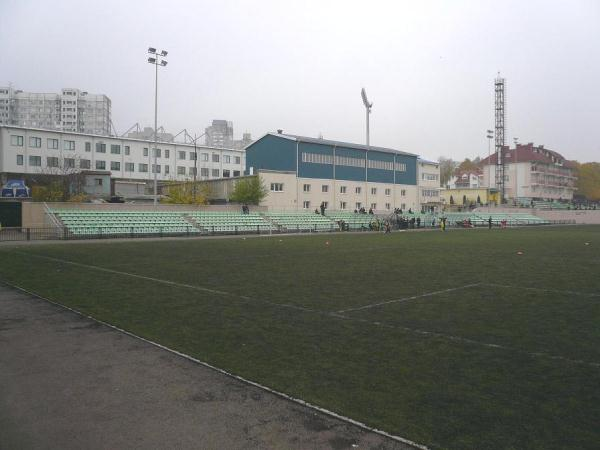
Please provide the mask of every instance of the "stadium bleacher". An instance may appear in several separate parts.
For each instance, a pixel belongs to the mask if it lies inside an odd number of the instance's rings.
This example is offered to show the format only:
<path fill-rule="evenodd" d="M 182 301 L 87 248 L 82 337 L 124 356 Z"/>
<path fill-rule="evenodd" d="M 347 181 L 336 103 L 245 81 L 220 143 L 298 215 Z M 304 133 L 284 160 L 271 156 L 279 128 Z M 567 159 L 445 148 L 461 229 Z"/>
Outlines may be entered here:
<path fill-rule="evenodd" d="M 384 220 L 388 217 L 359 214 L 343 211 L 328 212 L 325 216 L 304 212 L 255 212 L 247 214 L 229 211 L 106 211 L 71 209 L 57 209 L 51 211 L 72 237 L 121 236 L 180 235 L 223 234 L 278 232 L 308 232 L 339 231 L 341 220 L 346 224 L 348 231 L 369 230 L 369 224 L 376 218 Z M 461 227 L 468 220 L 474 226 L 487 226 L 490 216 L 495 227 L 505 222 L 507 226 L 540 225 L 551 223 L 532 214 L 522 213 L 496 213 L 481 211 L 472 212 L 450 212 L 438 215 L 417 213 L 404 215 L 405 218 L 421 218 L 421 227 L 430 227 L 434 217 L 439 224 L 439 217 L 446 217 L 448 227 Z"/>
<path fill-rule="evenodd" d="M 341 220 L 346 224 L 348 230 L 364 230 L 369 229 L 369 225 L 373 220 L 373 216 L 366 214 L 362 214 L 344 211 L 335 211 L 331 212 L 327 212 L 326 216 L 338 224 Z"/>
<path fill-rule="evenodd" d="M 258 232 L 277 230 L 278 228 L 275 224 L 271 223 L 258 213 L 241 214 L 236 212 L 202 212 L 192 212 L 188 213 L 189 216 L 198 227 L 204 232 L 217 233 L 229 233 L 233 232 L 237 233 Z"/>
<path fill-rule="evenodd" d="M 335 231 L 339 229 L 339 227 L 334 220 L 328 217 L 312 213 L 296 212 L 270 212 L 262 213 L 264 217 L 280 227 L 281 231 Z"/>

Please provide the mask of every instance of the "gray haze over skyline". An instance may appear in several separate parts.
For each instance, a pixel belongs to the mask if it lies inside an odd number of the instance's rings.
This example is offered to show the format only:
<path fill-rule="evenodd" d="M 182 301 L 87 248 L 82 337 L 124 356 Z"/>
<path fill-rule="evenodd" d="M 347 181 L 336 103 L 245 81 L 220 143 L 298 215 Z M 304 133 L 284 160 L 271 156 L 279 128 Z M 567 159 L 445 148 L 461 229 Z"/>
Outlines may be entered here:
<path fill-rule="evenodd" d="M 113 122 L 119 134 L 138 121 L 143 126 L 154 125 L 154 68 L 146 62 L 149 45 L 169 52 L 167 69 L 159 69 L 159 124 L 174 134 L 184 128 L 201 134 L 213 119 L 233 120 L 236 139 L 249 130 L 254 138 L 279 128 L 288 133 L 361 143 L 365 141 L 365 113 L 359 93 L 363 85 L 374 105 L 371 117 L 371 144 L 417 153 L 431 160 L 443 155 L 457 159 L 487 155 L 486 129 L 493 129 L 493 80 L 499 70 L 507 80 L 507 145 L 517 136 L 521 143 L 536 142 L 578 161 L 600 160 L 600 144 L 596 135 L 600 112 L 600 1 L 581 1 L 344 1 L 135 1 L 125 2 L 0 0 L 0 84 L 34 92 L 57 92 L 64 87 L 74 87 L 111 97 Z"/>

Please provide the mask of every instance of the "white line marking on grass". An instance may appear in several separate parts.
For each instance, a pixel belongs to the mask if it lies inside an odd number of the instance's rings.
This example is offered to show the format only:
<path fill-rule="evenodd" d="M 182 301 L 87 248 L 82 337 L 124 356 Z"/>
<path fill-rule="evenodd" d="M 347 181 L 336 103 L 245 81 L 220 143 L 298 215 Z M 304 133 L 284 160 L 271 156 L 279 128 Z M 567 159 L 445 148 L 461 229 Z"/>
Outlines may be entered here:
<path fill-rule="evenodd" d="M 442 333 L 395 325 L 391 325 L 343 315 L 342 313 L 364 309 L 385 304 L 410 300 L 482 285 L 484 283 L 476 283 L 459 287 L 442 290 L 419 295 L 362 307 L 332 312 L 311 309 L 300 306 L 272 302 L 262 299 L 258 299 L 232 293 L 150 277 L 66 260 L 24 252 L 14 251 L 17 253 L 86 268 L 121 275 L 152 281 L 169 285 L 221 295 L 239 299 L 249 302 L 257 302 L 273 306 L 287 308 L 304 312 L 315 313 L 323 316 L 369 324 L 394 329 L 398 329 L 422 335 L 439 337 L 454 341 L 478 345 L 490 348 L 502 349 L 528 355 L 534 357 L 541 357 L 573 363 L 589 365 L 595 367 L 600 367 L 600 363 L 589 362 L 581 360 L 575 360 L 542 352 L 528 352 L 498 344 L 494 344 Z M 14 286 L 25 292 L 29 292 L 22 288 Z M 12 284 L 4 282 L 8 285 L 13 286 Z"/>
<path fill-rule="evenodd" d="M 528 290 L 544 292 L 556 293 L 563 294 L 569 294 L 590 297 L 600 297 L 600 293 L 588 293 L 576 291 L 566 290 L 562 290 L 547 288 L 530 287 L 511 285 L 506 284 L 490 283 L 480 283 L 484 285 L 493 287 L 510 288 Z"/>
<path fill-rule="evenodd" d="M 335 311 L 338 313 L 342 313 L 362 310 L 381 306 L 394 303 L 399 303 L 417 299 L 422 298 L 429 297 L 445 293 L 479 286 L 482 283 L 474 283 L 458 287 L 445 289 L 417 295 L 376 303 L 353 308 L 351 308 Z"/>
<path fill-rule="evenodd" d="M 154 346 L 212 370 L 243 383 L 257 388 L 275 395 L 286 400 L 300 405 L 350 424 L 354 425 L 366 431 L 374 433 L 421 450 L 428 450 L 428 447 L 417 443 L 405 438 L 391 434 L 381 430 L 371 427 L 361 422 L 318 406 L 298 398 L 289 395 L 232 373 L 186 354 L 170 348 L 146 338 L 137 335 L 74 309 L 13 284 L 1 280 L 0 282 L 10 287 L 21 291 L 29 295 L 70 311 L 80 316 L 101 324 L 119 332 Z"/>
<path fill-rule="evenodd" d="M 243 300 L 247 302 L 258 302 L 274 306 L 292 309 L 310 313 L 319 312 L 314 310 L 300 306 L 273 302 L 267 300 L 254 298 L 247 296 L 209 288 L 166 280 L 137 274 L 128 272 L 120 271 L 99 266 L 81 263 L 48 256 L 25 252 L 15 251 L 15 253 L 35 257 L 52 261 L 104 272 L 146 280 L 177 287 L 205 292 L 217 295 L 229 297 Z"/>
<path fill-rule="evenodd" d="M 416 334 L 432 337 L 436 337 L 458 342 L 490 348 L 499 349 L 521 354 L 532 357 L 540 357 L 548 359 L 561 361 L 576 364 L 586 365 L 597 368 L 600 368 L 600 363 L 581 360 L 572 359 L 561 356 L 554 355 L 544 352 L 530 352 L 516 348 L 507 346 L 500 344 L 495 344 L 443 333 L 412 328 L 400 325 L 396 325 L 388 324 L 377 321 L 373 321 L 342 315 L 338 313 L 330 313 L 329 315 L 335 318 L 363 323 L 389 329 L 396 329 Z"/>

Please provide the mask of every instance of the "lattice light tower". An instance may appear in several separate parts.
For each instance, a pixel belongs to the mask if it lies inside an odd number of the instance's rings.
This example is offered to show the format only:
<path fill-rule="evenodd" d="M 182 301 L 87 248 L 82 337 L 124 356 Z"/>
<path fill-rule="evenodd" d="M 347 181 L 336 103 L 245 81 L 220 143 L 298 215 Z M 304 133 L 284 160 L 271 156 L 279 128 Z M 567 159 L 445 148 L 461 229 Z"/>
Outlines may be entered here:
<path fill-rule="evenodd" d="M 495 179 L 497 188 L 500 195 L 500 202 L 503 203 L 505 196 L 505 164 L 503 150 L 505 143 L 505 120 L 506 116 L 505 111 L 505 79 L 500 77 L 500 72 L 494 81 L 495 89 L 495 139 L 496 163 Z"/>

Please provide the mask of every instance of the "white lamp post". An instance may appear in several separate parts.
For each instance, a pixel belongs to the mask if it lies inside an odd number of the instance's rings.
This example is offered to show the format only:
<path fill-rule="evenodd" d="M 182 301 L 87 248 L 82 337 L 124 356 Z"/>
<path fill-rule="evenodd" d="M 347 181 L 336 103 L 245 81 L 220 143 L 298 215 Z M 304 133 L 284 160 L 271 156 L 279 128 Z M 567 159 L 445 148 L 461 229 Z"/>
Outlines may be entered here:
<path fill-rule="evenodd" d="M 158 67 L 159 65 L 163 67 L 167 66 L 167 62 L 165 58 L 169 52 L 162 50 L 158 54 L 156 48 L 150 47 L 148 49 L 148 53 L 155 56 L 151 57 L 148 57 L 148 63 L 155 65 L 155 99 L 154 142 L 154 149 L 153 147 L 154 159 L 153 169 L 154 175 L 154 185 L 153 189 L 154 195 L 154 207 L 157 207 L 157 199 L 158 195 L 157 190 L 157 116 L 158 71 Z"/>

